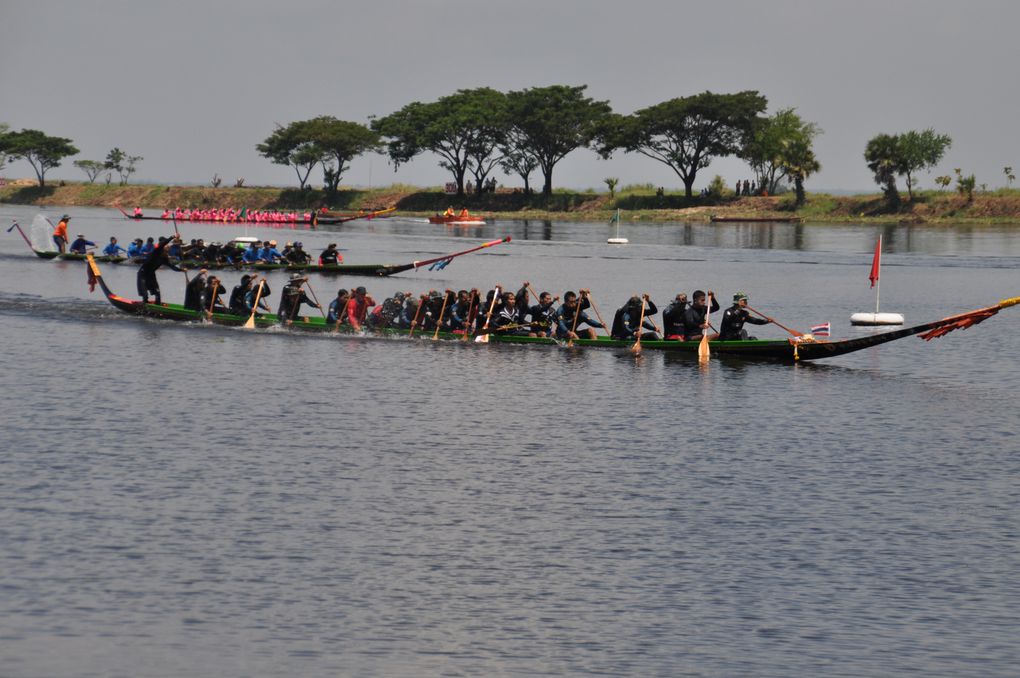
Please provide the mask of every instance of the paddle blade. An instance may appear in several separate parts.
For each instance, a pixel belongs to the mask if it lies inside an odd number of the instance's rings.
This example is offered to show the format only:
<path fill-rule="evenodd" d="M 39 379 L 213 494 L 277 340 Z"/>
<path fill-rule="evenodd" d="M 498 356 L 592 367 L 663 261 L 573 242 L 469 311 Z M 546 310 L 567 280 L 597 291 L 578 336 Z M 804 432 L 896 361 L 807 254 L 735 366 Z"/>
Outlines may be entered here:
<path fill-rule="evenodd" d="M 641 353 L 640 337 L 630 348 L 629 350 L 636 355 Z"/>
<path fill-rule="evenodd" d="M 702 337 L 698 349 L 698 356 L 700 361 L 707 361 L 710 356 L 710 351 L 708 337 L 706 332 Z"/>
<path fill-rule="evenodd" d="M 243 327 L 247 329 L 255 329 L 255 317 L 253 313 L 244 324 Z"/>
<path fill-rule="evenodd" d="M 477 336 L 474 341 L 477 343 L 489 343 L 489 334 L 484 334 Z"/>

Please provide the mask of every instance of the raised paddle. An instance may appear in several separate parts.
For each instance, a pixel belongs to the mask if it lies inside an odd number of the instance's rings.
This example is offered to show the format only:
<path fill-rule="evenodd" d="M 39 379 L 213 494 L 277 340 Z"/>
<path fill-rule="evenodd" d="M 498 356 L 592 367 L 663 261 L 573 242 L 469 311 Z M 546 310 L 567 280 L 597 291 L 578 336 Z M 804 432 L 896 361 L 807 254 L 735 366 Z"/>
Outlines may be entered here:
<path fill-rule="evenodd" d="M 251 314 L 243 326 L 248 329 L 255 329 L 255 318 L 263 287 L 265 282 L 263 278 L 259 283 L 256 296 L 255 296 Z"/>
<path fill-rule="evenodd" d="M 419 300 L 418 306 L 414 317 L 412 321 L 410 331 L 407 338 L 413 337 L 414 331 L 417 326 L 419 317 L 424 307 L 424 302 L 428 297 L 425 295 L 420 295 Z"/>
<path fill-rule="evenodd" d="M 489 334 L 485 332 L 488 330 L 492 314 L 497 301 L 501 294 L 501 288 L 498 284 L 494 289 L 493 297 L 482 330 L 483 334 L 475 338 L 475 343 L 489 343 Z"/>
<path fill-rule="evenodd" d="M 746 308 L 751 311 L 774 324 L 775 324 L 795 337 L 802 337 L 804 334 L 791 329 L 781 324 L 774 319 L 756 310 L 748 305 Z"/>
<path fill-rule="evenodd" d="M 635 344 L 630 349 L 635 355 L 640 354 L 641 350 L 640 344 L 642 335 L 646 299 L 642 295 L 641 304 L 641 308 L 639 316 L 639 321 L 636 332 L 637 336 Z"/>
<path fill-rule="evenodd" d="M 597 307 L 596 306 L 592 296 L 588 293 L 588 300 L 596 314 L 596 315 L 603 327 L 603 329 L 608 337 L 610 333 L 610 328 L 606 324 Z"/>
<path fill-rule="evenodd" d="M 445 313 L 445 309 L 450 296 L 452 290 L 446 290 L 444 297 L 443 303 L 439 317 L 437 321 L 437 324 L 435 332 L 433 336 L 433 341 L 438 340 L 438 336 L 442 325 L 442 321 Z"/>
<path fill-rule="evenodd" d="M 312 297 L 315 302 L 316 303 L 324 321 L 326 320 L 326 316 L 324 311 L 321 305 L 318 300 L 316 295 L 310 284 L 310 283 L 307 279 L 305 281 L 309 291 L 312 295 Z"/>
<path fill-rule="evenodd" d="M 477 305 L 478 295 L 478 290 L 473 288 L 471 291 L 471 295 L 469 301 L 469 306 L 468 315 L 464 324 L 462 340 L 466 342 L 472 333 L 471 328 L 474 324 L 477 316 L 478 304 Z"/>
<path fill-rule="evenodd" d="M 579 316 L 581 312 L 581 303 L 586 295 L 586 291 L 582 289 L 578 298 L 576 307 L 570 332 L 571 335 L 576 335 L 576 329 Z M 573 337 L 568 335 L 567 347 L 573 347 Z"/>
<path fill-rule="evenodd" d="M 707 328 L 703 328 L 702 337 L 698 349 L 699 362 L 705 363 L 710 359 L 710 352 Z M 705 323 L 708 324 L 708 315 L 711 309 L 709 297 L 706 297 Z"/>

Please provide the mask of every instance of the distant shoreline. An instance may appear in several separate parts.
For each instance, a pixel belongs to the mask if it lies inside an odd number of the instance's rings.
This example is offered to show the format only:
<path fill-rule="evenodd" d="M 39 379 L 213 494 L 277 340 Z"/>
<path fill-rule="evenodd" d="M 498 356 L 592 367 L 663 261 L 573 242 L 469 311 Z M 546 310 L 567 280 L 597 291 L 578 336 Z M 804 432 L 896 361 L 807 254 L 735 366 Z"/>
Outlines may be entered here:
<path fill-rule="evenodd" d="M 806 205 L 794 210 L 793 194 L 771 197 L 740 197 L 725 195 L 716 201 L 697 197 L 689 200 L 678 192 L 660 196 L 651 191 L 619 193 L 612 197 L 607 193 L 557 191 L 548 197 L 504 190 L 459 198 L 432 189 L 401 185 L 368 189 L 346 189 L 330 195 L 323 191 L 273 187 L 219 187 L 148 185 L 115 185 L 63 182 L 40 189 L 34 182 L 17 181 L 0 188 L 0 203 L 68 207 L 123 207 L 131 211 L 136 205 L 149 213 L 171 208 L 213 208 L 309 210 L 325 207 L 338 211 L 397 207 L 396 216 L 423 216 L 444 211 L 447 207 L 468 208 L 472 214 L 508 219 L 543 219 L 585 221 L 607 221 L 619 208 L 623 221 L 708 223 L 713 216 L 732 220 L 744 217 L 755 220 L 794 220 L 835 223 L 862 222 L 885 223 L 981 223 L 1020 224 L 1020 190 L 1007 189 L 975 194 L 972 200 L 953 192 L 922 191 L 909 200 L 905 194 L 898 210 L 890 210 L 881 194 L 840 196 L 808 193 Z"/>

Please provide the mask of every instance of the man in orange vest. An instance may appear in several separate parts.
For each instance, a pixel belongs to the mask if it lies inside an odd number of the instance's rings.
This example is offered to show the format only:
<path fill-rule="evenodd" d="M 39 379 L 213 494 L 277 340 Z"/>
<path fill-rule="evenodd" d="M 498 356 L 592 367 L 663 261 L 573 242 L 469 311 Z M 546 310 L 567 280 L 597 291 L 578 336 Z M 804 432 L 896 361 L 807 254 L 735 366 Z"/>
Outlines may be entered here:
<path fill-rule="evenodd" d="M 60 253 L 64 253 L 66 250 L 66 246 L 68 239 L 67 227 L 70 216 L 65 214 L 58 223 L 55 229 L 52 237 Z"/>

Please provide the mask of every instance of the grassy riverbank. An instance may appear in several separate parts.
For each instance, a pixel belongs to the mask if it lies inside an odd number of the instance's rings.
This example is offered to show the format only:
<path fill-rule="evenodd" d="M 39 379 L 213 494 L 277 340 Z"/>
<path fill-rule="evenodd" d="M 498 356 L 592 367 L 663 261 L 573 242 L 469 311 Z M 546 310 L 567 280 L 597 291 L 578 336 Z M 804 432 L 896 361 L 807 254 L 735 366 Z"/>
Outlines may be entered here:
<path fill-rule="evenodd" d="M 975 194 L 971 201 L 956 193 L 929 191 L 915 195 L 913 200 L 904 199 L 897 209 L 890 208 L 880 194 L 847 196 L 809 194 L 806 205 L 794 210 L 793 196 L 759 197 L 687 198 L 680 193 L 657 196 L 652 188 L 621 191 L 611 198 L 607 193 L 558 191 L 549 197 L 502 191 L 457 199 L 438 190 L 396 185 L 368 190 L 350 189 L 331 195 L 319 190 L 301 190 L 272 187 L 226 188 L 149 185 L 120 186 L 69 182 L 42 188 L 26 181 L 0 188 L 0 202 L 46 206 L 141 207 L 149 212 L 176 207 L 307 210 L 325 206 L 337 210 L 377 209 L 395 205 L 400 215 L 421 216 L 445 210 L 448 206 L 468 208 L 472 213 L 506 219 L 608 220 L 618 207 L 624 220 L 660 222 L 707 222 L 711 217 L 788 218 L 795 217 L 814 222 L 1020 223 L 1020 189 Z"/>

